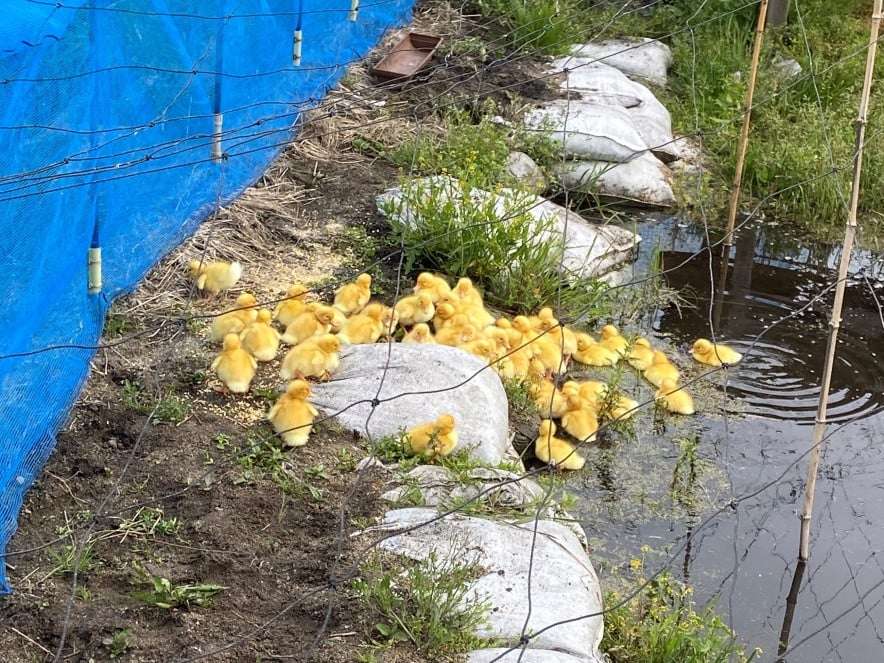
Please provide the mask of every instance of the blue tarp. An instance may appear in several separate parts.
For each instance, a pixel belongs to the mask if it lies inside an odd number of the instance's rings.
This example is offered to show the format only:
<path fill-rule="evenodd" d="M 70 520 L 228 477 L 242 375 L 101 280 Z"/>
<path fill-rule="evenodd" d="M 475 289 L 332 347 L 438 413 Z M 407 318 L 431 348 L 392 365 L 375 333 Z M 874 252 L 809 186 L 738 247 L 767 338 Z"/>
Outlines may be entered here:
<path fill-rule="evenodd" d="M 23 496 L 54 447 L 56 434 L 83 384 L 112 299 L 131 290 L 157 261 L 191 234 L 218 203 L 226 203 L 255 181 L 293 136 L 299 113 L 316 104 L 352 63 L 362 58 L 387 29 L 409 21 L 413 0 L 376 0 L 360 3 L 356 21 L 350 21 L 351 0 L 94 0 L 90 3 L 7 0 L 0 25 L 0 291 L 5 299 L 0 315 L 3 342 L 0 346 L 0 552 L 4 552 L 15 528 Z M 103 250 L 103 290 L 98 294 L 87 293 L 87 251 L 94 244 Z M 223 112 L 223 164 L 211 160 L 213 117 Z M 293 66 L 293 33 L 299 25 L 304 36 L 300 66 Z M 3 569 L 0 565 L 0 593 L 10 592 Z"/>

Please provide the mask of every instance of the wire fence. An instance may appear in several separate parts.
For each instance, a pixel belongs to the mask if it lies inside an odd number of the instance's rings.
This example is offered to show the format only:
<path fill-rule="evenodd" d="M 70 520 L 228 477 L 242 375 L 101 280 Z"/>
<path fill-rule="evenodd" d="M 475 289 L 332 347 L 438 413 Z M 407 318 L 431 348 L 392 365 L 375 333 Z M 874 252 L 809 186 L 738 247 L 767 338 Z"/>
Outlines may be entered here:
<path fill-rule="evenodd" d="M 321 520 L 321 561 L 309 549 L 273 553 L 274 570 L 246 576 L 259 584 L 231 588 L 231 604 L 253 605 L 270 595 L 272 609 L 237 616 L 238 629 L 230 631 L 231 621 L 201 637 L 198 610 L 178 620 L 188 631 L 174 661 L 239 660 L 246 653 L 276 660 L 320 660 L 338 642 L 362 638 L 362 628 L 354 624 L 351 582 L 389 534 L 354 538 L 368 494 L 379 493 L 377 472 L 368 464 L 333 477 L 340 502 L 331 513 L 295 496 L 265 497 L 276 490 L 270 481 L 243 480 L 245 465 L 277 438 L 266 427 L 235 418 L 226 430 L 240 432 L 213 436 L 206 432 L 224 416 L 203 406 L 191 428 L 196 444 L 176 453 L 163 448 L 162 431 L 155 423 L 175 384 L 171 376 L 194 370 L 193 329 L 228 311 L 205 310 L 182 272 L 170 310 L 163 312 L 132 299 L 130 311 L 150 310 L 141 329 L 96 343 L 59 343 L 0 355 L 0 360 L 52 353 L 90 352 L 93 376 L 62 437 L 76 424 L 94 426 L 100 417 L 118 417 L 135 379 L 144 386 L 137 428 L 117 421 L 100 432 L 116 436 L 116 447 L 99 449 L 108 465 L 76 467 L 66 463 L 62 447 L 27 498 L 19 532 L 4 557 L 18 591 L 1 609 L 11 642 L 20 639 L 36 659 L 60 661 L 99 646 L 86 632 L 103 619 L 109 636 L 139 619 L 131 605 L 119 606 L 128 616 L 90 615 L 90 597 L 98 602 L 107 588 L 95 581 L 96 545 L 111 540 L 121 549 L 132 521 L 147 508 L 172 517 L 190 500 L 199 521 L 185 524 L 192 539 L 219 540 L 205 534 L 263 517 L 274 538 L 313 527 L 311 520 Z M 664 573 L 697 581 L 707 598 L 715 600 L 731 626 L 753 623 L 755 634 L 780 632 L 797 554 L 797 509 L 808 448 L 781 447 L 782 439 L 805 428 L 762 424 L 734 411 L 733 369 L 726 366 L 695 373 L 682 384 L 687 389 L 705 387 L 707 409 L 700 424 L 687 430 L 701 441 L 697 458 L 718 469 L 722 479 L 685 522 L 642 516 L 643 503 L 636 504 L 626 548 L 638 541 L 654 540 L 639 575 L 626 577 L 627 560 L 605 560 L 606 578 L 632 584 L 605 613 L 627 604 Z M 485 97 L 515 94 L 528 83 L 548 79 L 530 49 L 511 51 L 509 34 L 487 40 L 487 28 L 464 8 L 431 1 L 417 6 L 416 24 L 445 29 L 447 41 L 482 40 L 487 57 L 472 71 L 443 58 L 427 76 L 411 82 L 405 102 L 387 88 L 341 83 L 329 97 L 311 99 L 295 108 L 286 100 L 259 100 L 246 107 L 260 113 L 249 125 L 228 127 L 218 134 L 224 148 L 213 212 L 188 250 L 198 259 L 224 255 L 232 234 L 248 244 L 248 229 L 230 229 L 225 177 L 230 164 L 253 151 L 290 146 L 296 156 L 281 158 L 287 169 L 300 158 L 316 177 L 285 221 L 297 223 L 325 207 L 323 172 L 346 178 L 360 209 L 372 208 L 375 191 L 355 180 L 375 167 L 386 185 L 395 184 L 395 170 L 351 149 L 352 137 L 394 126 L 417 134 L 433 131 L 431 114 L 477 106 Z M 809 575 L 825 579 L 801 584 L 796 598 L 801 617 L 784 656 L 792 660 L 855 660 L 850 652 L 880 651 L 882 570 L 874 488 L 879 487 L 881 419 L 864 411 L 841 419 L 825 434 L 824 493 L 818 501 Z M 128 179 L 213 162 L 210 153 L 182 161 L 180 156 L 213 139 L 212 131 L 158 142 L 147 151 L 113 147 L 122 139 L 159 126 L 211 118 L 204 114 L 169 117 L 165 109 L 150 123 L 102 128 L 102 144 L 92 144 L 36 169 L 0 175 L 0 203 Z M 115 582 L 143 567 L 163 568 L 163 555 L 147 545 L 187 548 L 196 560 L 193 568 L 166 570 L 197 582 L 230 565 L 261 567 L 264 543 L 256 540 L 254 553 L 230 540 L 218 547 L 132 535 L 144 550 L 120 550 Z M 687 263 L 708 258 L 708 293 L 717 292 L 713 261 L 723 244 L 700 190 L 696 195 L 703 245 L 656 272 L 641 273 L 611 290 L 623 290 L 678 273 Z M 333 265 L 338 275 L 318 287 L 324 294 L 366 270 L 391 272 L 391 302 L 412 287 L 414 277 L 405 271 L 404 244 L 374 259 Z M 760 325 L 744 342 L 746 359 L 764 352 L 767 336 L 825 304 L 836 284 L 829 274 L 824 286 Z M 560 489 L 553 467 L 531 465 L 510 482 L 545 478 L 544 494 L 528 517 L 533 539 L 527 554 L 532 562 L 539 524 Z M 531 621 L 535 585 L 529 582 L 524 626 L 518 642 L 507 643 L 508 651 L 525 651 L 545 632 L 575 620 L 541 624 Z M 334 458 L 310 447 L 289 452 L 289 474 L 320 473 Z M 282 300 L 280 260 L 290 247 L 276 245 L 266 258 L 278 281 L 264 289 L 258 305 L 271 308 Z M 228 507 L 236 490 L 245 491 L 266 511 L 213 517 L 214 503 Z M 596 469 L 566 485 L 587 501 L 614 495 L 591 477 Z M 154 74 L 262 77 L 283 72 L 264 71 L 242 75 L 208 69 L 200 59 L 191 70 L 147 68 Z M 343 440 L 335 448 L 342 460 L 354 446 L 333 422 L 341 412 L 324 412 L 316 427 Z M 41 636 L 26 631 L 16 615 L 51 613 L 53 626 Z M 851 161 L 839 163 L 829 142 L 824 143 L 827 166 L 817 177 L 837 180 Z M 579 501 L 574 509 L 593 541 L 605 536 L 605 529 Z M 488 489 L 417 526 L 426 527 L 457 512 L 467 513 L 493 489 Z M 715 128 L 696 124 L 690 136 L 698 142 L 743 118 L 737 108 Z M 884 329 L 876 282 L 863 272 L 849 284 L 874 300 Z M 757 5 L 752 1 L 682 29 L 688 35 Z M 273 647 L 273 633 L 282 629 L 299 629 L 298 651 Z M 737 232 L 747 230 L 782 189 L 770 194 L 738 223 Z M 777 96 L 806 81 L 816 87 L 821 72 L 812 68 L 776 90 Z M 168 12 L 164 16 L 228 24 L 232 16 Z M 34 125 L 1 128 L 90 134 L 87 130 Z M 606 29 L 646 6 L 625 2 Z M 379 390 L 348 406 L 368 404 L 373 412 L 386 401 Z M 642 414 L 654 411 L 654 396 L 637 388 Z M 23 72 L 1 83 L 50 83 L 56 79 L 28 78 Z M 376 456 L 378 443 L 365 424 L 365 453 Z M 157 17 L 155 13 L 95 6 L 86 9 Z M 712 300 L 706 312 L 708 336 L 717 334 Z M 323 158 L 305 159 L 308 148 L 330 144 Z M 286 123 L 301 118 L 301 134 L 292 141 Z M 798 32 L 807 40 L 801 3 L 796 2 Z M 39 518 L 56 519 L 56 534 L 49 537 Z M 593 461 L 596 447 L 584 442 L 575 447 Z M 315 247 L 334 234 L 301 236 Z M 44 504 L 67 504 L 64 514 L 46 513 Z M 66 80 L 95 76 L 101 68 L 73 73 Z M 823 128 L 830 129 L 818 90 L 817 104 Z M 96 453 L 75 449 L 76 462 L 96 458 Z M 64 584 L 63 607 L 47 606 Z M 616 421 L 600 425 L 600 436 L 613 435 Z M 157 277 L 179 262 L 176 254 L 157 270 Z M 865 49 L 846 54 L 839 62 L 865 57 Z M 878 138 L 880 129 L 871 126 L 867 143 Z M 362 58 L 344 58 L 346 64 L 361 67 Z M 412 164 L 405 177 L 418 176 L 418 164 Z M 128 531 L 111 527 L 129 519 Z M 763 583 L 746 572 L 768 574 Z M 766 650 L 761 660 L 775 660 L 774 652 Z M 227 609 L 221 594 L 215 612 Z M 627 441 L 618 453 L 631 454 Z M 560 294 L 555 313 L 563 314 Z M 299 13 L 273 12 L 275 18 Z"/>

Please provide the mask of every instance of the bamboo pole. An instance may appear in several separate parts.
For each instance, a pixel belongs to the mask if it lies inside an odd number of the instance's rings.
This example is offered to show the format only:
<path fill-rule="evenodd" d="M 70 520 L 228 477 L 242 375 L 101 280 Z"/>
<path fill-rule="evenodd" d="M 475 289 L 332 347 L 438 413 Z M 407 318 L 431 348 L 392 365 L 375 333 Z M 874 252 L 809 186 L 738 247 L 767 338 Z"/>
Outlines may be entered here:
<path fill-rule="evenodd" d="M 866 67 L 857 123 L 854 159 L 854 169 L 850 195 L 850 202 L 832 312 L 830 319 L 826 358 L 813 434 L 813 441 L 809 456 L 803 509 L 801 515 L 801 524 L 799 554 L 799 561 L 807 561 L 809 557 L 809 536 L 815 486 L 826 423 L 827 404 L 847 277 L 850 258 L 857 229 L 857 215 L 862 161 L 867 115 L 882 8 L 882 0 L 874 0 Z"/>
<path fill-rule="evenodd" d="M 732 241 L 732 237 L 738 204 L 745 158 L 747 148 L 753 98 L 767 12 L 768 0 L 762 0 L 757 23 L 744 110 L 744 115 L 731 194 L 729 204 L 727 231 L 724 242 L 725 251 L 729 252 Z"/>
<path fill-rule="evenodd" d="M 759 10 L 749 74 L 748 84 L 743 112 L 743 122 L 729 204 L 727 227 L 722 247 L 720 273 L 717 286 L 713 296 L 713 332 L 720 326 L 720 321 L 724 292 L 736 215 L 741 189 L 741 184 L 746 152 L 747 151 L 753 99 L 768 6 L 768 0 L 762 0 Z"/>

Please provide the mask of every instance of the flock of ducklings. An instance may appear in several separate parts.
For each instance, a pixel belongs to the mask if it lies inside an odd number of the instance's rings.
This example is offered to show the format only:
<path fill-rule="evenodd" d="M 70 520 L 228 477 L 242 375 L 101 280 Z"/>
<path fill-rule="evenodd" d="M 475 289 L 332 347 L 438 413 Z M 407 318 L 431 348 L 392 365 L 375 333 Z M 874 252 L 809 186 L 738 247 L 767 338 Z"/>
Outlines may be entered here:
<path fill-rule="evenodd" d="M 605 382 L 568 380 L 558 387 L 553 377 L 565 373 L 572 361 L 589 366 L 611 366 L 625 360 L 657 388 L 655 399 L 671 413 L 689 415 L 695 412 L 692 398 L 678 383 L 680 373 L 661 350 L 654 350 L 646 337 L 629 342 L 613 324 L 602 326 L 599 339 L 559 323 L 550 307 L 541 309 L 536 316 L 495 317 L 485 308 L 481 294 L 468 278 L 461 278 L 453 288 L 443 276 L 424 272 L 418 276 L 413 293 L 401 298 L 391 307 L 371 300 L 371 276 L 365 273 L 338 288 L 331 305 L 313 300 L 303 284 L 292 284 L 274 310 L 259 308 L 255 296 L 245 292 L 236 297 L 236 308 L 213 319 L 210 337 L 224 346 L 211 365 L 224 386 L 222 390 L 246 394 L 260 362 L 275 360 L 282 344 L 291 346 L 281 361 L 280 377 L 291 382 L 266 416 L 286 446 L 306 445 L 318 410 L 308 401 L 312 394 L 309 378 L 324 380 L 339 364 L 340 345 L 370 343 L 391 338 L 398 325 L 403 329 L 402 343 L 441 344 L 458 347 L 485 360 L 505 379 L 524 380 L 543 417 L 534 448 L 537 459 L 561 469 L 580 469 L 585 462 L 572 443 L 556 436 L 557 424 L 580 443 L 594 441 L 600 418 L 627 419 L 639 405 L 634 399 L 609 394 Z M 455 448 L 458 439 L 454 417 L 446 412 L 436 420 L 411 428 L 404 437 L 412 452 L 429 459 L 448 454 Z M 188 273 L 211 298 L 236 284 L 243 271 L 237 263 L 192 261 Z M 699 338 L 689 352 L 696 361 L 715 366 L 736 364 L 743 356 L 728 347 Z M 284 330 L 281 334 L 274 321 Z"/>

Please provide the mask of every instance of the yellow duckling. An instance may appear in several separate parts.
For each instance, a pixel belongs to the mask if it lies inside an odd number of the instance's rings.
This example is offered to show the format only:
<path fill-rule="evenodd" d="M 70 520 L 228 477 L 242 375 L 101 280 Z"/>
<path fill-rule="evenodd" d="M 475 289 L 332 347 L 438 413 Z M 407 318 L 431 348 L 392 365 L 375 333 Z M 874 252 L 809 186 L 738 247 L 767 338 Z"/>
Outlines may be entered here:
<path fill-rule="evenodd" d="M 236 299 L 236 308 L 215 318 L 211 326 L 210 336 L 213 341 L 221 341 L 229 333 L 239 333 L 244 330 L 247 325 L 254 321 L 257 316 L 257 300 L 252 294 L 243 292 Z"/>
<path fill-rule="evenodd" d="M 304 312 L 310 294 L 307 288 L 301 283 L 291 285 L 287 290 L 285 298 L 278 302 L 273 312 L 273 317 L 278 321 L 281 326 L 286 327 L 292 322 L 297 315 Z"/>
<path fill-rule="evenodd" d="M 363 309 L 370 299 L 372 278 L 370 274 L 366 273 L 362 273 L 356 278 L 355 282 L 345 284 L 338 288 L 335 294 L 333 306 L 347 316 L 357 313 Z"/>
<path fill-rule="evenodd" d="M 256 320 L 248 325 L 240 334 L 241 346 L 258 361 L 266 362 L 275 359 L 279 348 L 280 340 L 280 334 L 271 324 L 272 314 L 269 309 L 259 309 Z"/>
<path fill-rule="evenodd" d="M 257 367 L 257 363 L 254 357 L 240 347 L 240 340 L 238 334 L 230 333 L 224 337 L 222 350 L 212 363 L 210 368 L 217 373 L 218 377 L 224 385 L 224 390 L 236 393 L 245 393 L 249 391 L 251 381 L 254 377 Z"/>
<path fill-rule="evenodd" d="M 228 263 L 223 261 L 209 262 L 204 262 L 200 260 L 191 260 L 188 266 L 188 272 L 191 278 L 195 279 L 197 288 L 209 293 L 209 300 L 213 299 L 220 292 L 231 288 L 238 282 L 242 275 L 242 266 L 237 262 Z"/>
<path fill-rule="evenodd" d="M 488 326 L 482 329 L 482 334 L 492 342 L 498 353 L 503 354 L 509 352 L 512 348 L 512 347 L 509 341 L 509 337 L 506 330 L 502 328 L 494 326 Z"/>
<path fill-rule="evenodd" d="M 712 366 L 731 365 L 738 363 L 742 358 L 742 354 L 723 344 L 714 344 L 707 339 L 700 339 L 696 340 L 692 348 L 689 352 L 696 361 Z"/>
<path fill-rule="evenodd" d="M 562 394 L 573 393 L 577 393 L 589 407 L 596 409 L 599 401 L 604 395 L 607 388 L 606 384 L 602 382 L 590 380 L 584 381 L 568 381 L 563 384 L 562 389 Z"/>
<path fill-rule="evenodd" d="M 561 423 L 566 432 L 582 442 L 591 442 L 595 440 L 598 427 L 597 415 L 593 409 L 587 406 L 586 402 L 579 394 L 569 393 L 564 397 L 566 402 L 566 410 L 561 417 Z"/>
<path fill-rule="evenodd" d="M 556 469 L 580 470 L 584 465 L 585 461 L 570 443 L 554 436 L 556 431 L 556 426 L 550 419 L 543 419 L 540 424 L 538 437 L 535 442 L 535 456 L 542 462 L 554 465 Z"/>
<path fill-rule="evenodd" d="M 639 337 L 633 343 L 627 355 L 627 361 L 632 367 L 639 371 L 645 371 L 653 362 L 653 350 L 647 338 Z"/>
<path fill-rule="evenodd" d="M 547 335 L 536 337 L 531 343 L 531 347 L 535 358 L 543 367 L 545 374 L 558 373 L 562 373 L 568 368 L 561 350 L 561 345 L 549 340 Z"/>
<path fill-rule="evenodd" d="M 679 370 L 673 365 L 669 361 L 665 354 L 661 350 L 654 351 L 652 364 L 644 371 L 643 375 L 650 383 L 659 388 L 664 379 L 670 379 L 677 382 L 680 376 Z"/>
<path fill-rule="evenodd" d="M 462 314 L 458 314 L 455 318 L 455 322 L 448 326 L 437 329 L 435 337 L 437 343 L 442 345 L 457 346 L 467 343 L 476 339 L 478 333 L 475 327 L 467 322 L 468 318 Z M 463 317 L 463 321 L 457 321 L 459 317 Z"/>
<path fill-rule="evenodd" d="M 427 323 L 433 319 L 435 314 L 436 308 L 429 293 L 424 290 L 416 294 L 407 296 L 402 298 L 395 304 L 394 309 L 398 316 L 399 323 L 403 326 L 411 326 L 420 323 Z"/>
<path fill-rule="evenodd" d="M 418 277 L 414 289 L 415 294 L 422 291 L 429 293 L 434 304 L 438 303 L 442 295 L 451 293 L 451 289 L 448 283 L 443 277 L 432 274 L 428 272 L 423 272 Z"/>
<path fill-rule="evenodd" d="M 451 304 L 447 303 L 437 303 L 435 306 L 435 314 L 433 320 L 433 327 L 436 332 L 445 327 L 451 326 L 454 322 L 455 318 L 458 314 L 457 308 Z"/>
<path fill-rule="evenodd" d="M 329 333 L 331 325 L 335 318 L 335 309 L 317 302 L 308 304 L 302 313 L 297 316 L 286 328 L 285 332 L 281 337 L 282 342 L 291 345 L 296 345 L 313 336 Z"/>
<path fill-rule="evenodd" d="M 540 381 L 530 384 L 528 388 L 528 393 L 533 399 L 542 417 L 560 418 L 567 410 L 567 403 L 563 395 L 551 380 L 547 379 L 541 379 Z"/>
<path fill-rule="evenodd" d="M 384 327 L 383 318 L 386 307 L 380 304 L 371 304 L 364 308 L 362 313 L 357 314 L 347 319 L 338 332 L 338 338 L 342 344 L 369 344 L 377 342 L 384 333 Z"/>
<path fill-rule="evenodd" d="M 475 287 L 470 279 L 466 277 L 462 277 L 458 281 L 452 291 L 464 305 L 473 306 L 484 307 L 483 299 L 481 294 Z"/>
<path fill-rule="evenodd" d="M 537 333 L 534 329 L 528 317 L 523 315 L 520 315 L 513 318 L 512 323 L 512 327 L 521 333 L 520 345 L 530 341 L 531 341 L 537 337 Z"/>
<path fill-rule="evenodd" d="M 602 406 L 601 414 L 607 418 L 613 420 L 624 421 L 632 416 L 639 406 L 639 402 L 622 394 L 617 395 L 616 398 L 610 395 L 606 385 L 600 395 Z"/>
<path fill-rule="evenodd" d="M 582 332 L 575 333 L 577 349 L 573 356 L 574 359 L 582 364 L 592 366 L 612 366 L 616 364 L 620 357 L 614 352 L 602 346 L 589 334 Z"/>
<path fill-rule="evenodd" d="M 458 435 L 455 429 L 455 418 L 450 414 L 442 414 L 433 422 L 419 425 L 408 430 L 405 436 L 405 441 L 413 453 L 431 460 L 438 456 L 448 455 L 456 447 L 458 440 Z"/>
<path fill-rule="evenodd" d="M 659 389 L 655 394 L 655 399 L 664 402 L 666 409 L 670 412 L 685 415 L 691 415 L 695 413 L 694 403 L 692 397 L 683 388 L 679 387 L 675 381 L 667 378 L 663 380 Z"/>
<path fill-rule="evenodd" d="M 297 447 L 305 445 L 312 430 L 313 421 L 318 414 L 317 409 L 307 400 L 312 394 L 311 387 L 308 382 L 299 379 L 290 382 L 285 393 L 280 396 L 267 414 L 267 418 L 285 446 Z"/>
<path fill-rule="evenodd" d="M 458 345 L 457 347 L 478 357 L 485 360 L 490 364 L 497 360 L 497 353 L 493 342 L 489 339 L 480 336 L 471 341 Z"/>
<path fill-rule="evenodd" d="M 622 336 L 616 326 L 610 324 L 603 326 L 600 332 L 601 339 L 598 344 L 616 353 L 621 357 L 627 355 L 630 344 L 628 340 Z"/>
<path fill-rule="evenodd" d="M 306 340 L 290 349 L 284 357 L 280 370 L 280 375 L 283 379 L 290 380 L 296 378 L 316 377 L 326 380 L 330 372 L 339 366 L 340 341 L 334 334 L 324 334 Z"/>
<path fill-rule="evenodd" d="M 436 341 L 432 333 L 428 324 L 424 323 L 418 323 L 413 326 L 411 330 L 404 335 L 401 342 L 404 343 L 415 343 L 436 344 Z"/>

